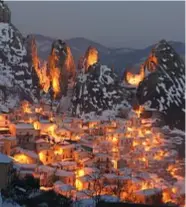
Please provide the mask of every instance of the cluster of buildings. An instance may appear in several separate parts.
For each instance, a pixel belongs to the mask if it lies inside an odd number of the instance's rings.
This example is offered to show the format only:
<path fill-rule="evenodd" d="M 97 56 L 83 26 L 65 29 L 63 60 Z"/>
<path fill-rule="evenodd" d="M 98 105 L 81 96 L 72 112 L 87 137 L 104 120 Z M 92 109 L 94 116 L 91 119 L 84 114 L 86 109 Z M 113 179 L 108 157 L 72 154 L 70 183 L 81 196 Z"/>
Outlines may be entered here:
<path fill-rule="evenodd" d="M 84 121 L 78 118 L 69 117 L 52 112 L 50 105 L 43 104 L 37 105 L 30 105 L 25 101 L 21 107 L 16 109 L 8 114 L 4 113 L 0 114 L 0 188 L 5 188 L 11 180 L 11 175 L 16 171 L 17 175 L 21 177 L 28 175 L 32 175 L 40 180 L 40 186 L 41 190 L 48 190 L 52 189 L 61 194 L 76 199 L 80 199 L 90 197 L 97 195 L 113 195 L 118 197 L 123 201 L 152 204 L 156 202 L 183 204 L 185 195 L 184 188 L 184 160 L 178 159 L 178 155 L 174 147 L 169 141 L 165 139 L 159 128 L 153 126 L 154 119 L 144 119 L 140 117 L 140 110 L 135 112 L 131 112 L 128 119 L 118 119 L 107 121 L 94 120 L 88 121 Z"/>

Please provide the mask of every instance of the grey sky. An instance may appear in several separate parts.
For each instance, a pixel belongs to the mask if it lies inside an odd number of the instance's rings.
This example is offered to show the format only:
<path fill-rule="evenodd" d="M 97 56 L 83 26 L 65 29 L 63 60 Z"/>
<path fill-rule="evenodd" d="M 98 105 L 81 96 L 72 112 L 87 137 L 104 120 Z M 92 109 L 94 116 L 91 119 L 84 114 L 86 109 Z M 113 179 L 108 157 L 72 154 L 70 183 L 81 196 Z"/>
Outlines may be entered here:
<path fill-rule="evenodd" d="M 33 33 L 38 33 L 43 35 L 65 39 L 75 37 L 84 37 L 101 43 L 107 46 L 121 46 L 139 48 L 147 46 L 156 42 L 161 39 L 184 41 L 185 33 L 185 7 L 184 2 L 105 2 L 56 2 L 7 2 L 12 12 L 12 21 L 19 30 L 24 34 Z"/>

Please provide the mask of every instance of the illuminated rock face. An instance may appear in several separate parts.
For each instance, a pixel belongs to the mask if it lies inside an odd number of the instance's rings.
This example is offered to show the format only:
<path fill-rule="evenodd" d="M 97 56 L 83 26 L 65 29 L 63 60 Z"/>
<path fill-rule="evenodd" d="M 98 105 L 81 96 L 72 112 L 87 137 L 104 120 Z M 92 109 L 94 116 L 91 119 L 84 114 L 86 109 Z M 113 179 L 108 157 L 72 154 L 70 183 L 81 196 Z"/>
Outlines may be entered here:
<path fill-rule="evenodd" d="M 149 57 L 144 65 L 145 69 L 151 73 L 139 84 L 137 91 L 137 96 L 139 103 L 144 105 L 149 108 L 154 108 L 163 113 L 165 120 L 169 125 L 184 129 L 185 105 L 185 75 L 184 71 L 185 69 L 185 65 L 183 61 L 170 45 L 164 40 L 161 40 L 155 47 L 152 51 Z"/>
<path fill-rule="evenodd" d="M 145 75 L 145 70 L 143 66 L 144 65 L 141 65 L 140 70 L 138 74 L 131 73 L 130 71 L 127 71 L 125 75 L 125 79 L 128 84 L 132 85 L 137 87 L 142 80 L 144 79 Z"/>
<path fill-rule="evenodd" d="M 27 59 L 29 66 L 30 64 L 31 70 L 31 75 L 33 86 L 33 93 L 35 97 L 39 98 L 40 92 L 40 86 L 39 71 L 39 59 L 37 53 L 37 47 L 34 36 L 32 35 L 28 35 L 25 40 L 24 43 L 25 46 L 27 50 Z"/>
<path fill-rule="evenodd" d="M 70 79 L 74 80 L 76 72 L 75 71 L 75 65 L 73 57 L 70 49 L 66 44 L 66 43 L 61 40 L 58 40 L 53 43 L 51 53 L 48 60 L 48 65 L 50 77 L 51 85 L 51 90 L 53 95 L 52 95 L 54 99 L 59 99 L 63 96 L 66 96 L 67 92 L 69 79 Z"/>
<path fill-rule="evenodd" d="M 86 73 L 89 69 L 89 67 L 96 63 L 97 63 L 99 58 L 98 57 L 98 52 L 96 48 L 90 46 L 87 50 L 85 54 L 85 61 L 84 59 L 85 63 L 85 71 Z"/>
<path fill-rule="evenodd" d="M 78 70 L 83 71 L 81 72 L 87 73 L 89 70 L 90 66 L 94 65 L 94 64 L 98 63 L 99 59 L 99 56 L 98 51 L 95 47 L 89 46 L 85 53 L 85 55 L 80 57 L 78 64 Z"/>
<path fill-rule="evenodd" d="M 88 115 L 92 113 L 99 115 L 105 110 L 115 110 L 120 104 L 123 105 L 128 106 L 128 102 L 125 100 L 127 93 L 121 86 L 117 76 L 111 69 L 104 65 L 96 64 L 88 68 L 88 73 L 84 74 L 84 73 L 79 74 L 74 90 L 72 102 L 73 103 L 72 110 L 72 114 L 77 116 L 81 116 L 86 114 Z"/>

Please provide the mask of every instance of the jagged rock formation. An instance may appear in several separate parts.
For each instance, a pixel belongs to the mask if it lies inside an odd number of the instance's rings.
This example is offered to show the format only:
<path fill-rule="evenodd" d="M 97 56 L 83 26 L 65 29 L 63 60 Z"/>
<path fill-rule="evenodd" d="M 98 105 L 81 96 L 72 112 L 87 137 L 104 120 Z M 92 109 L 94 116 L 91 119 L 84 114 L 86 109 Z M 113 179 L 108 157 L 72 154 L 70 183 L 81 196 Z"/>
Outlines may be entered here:
<path fill-rule="evenodd" d="M 83 117 L 89 117 L 93 115 L 101 115 L 105 110 L 113 111 L 117 111 L 120 107 L 125 106 L 129 107 L 129 103 L 126 101 L 125 96 L 127 96 L 127 92 L 123 89 L 117 76 L 111 69 L 104 65 L 98 63 L 89 67 L 87 73 L 80 73 L 78 77 L 77 76 L 77 81 L 75 86 L 74 91 L 72 102 L 72 114 L 76 116 Z"/>
<path fill-rule="evenodd" d="M 83 71 L 85 73 L 87 73 L 90 66 L 98 62 L 99 62 L 99 56 L 98 51 L 95 47 L 89 46 L 85 53 L 85 55 L 80 57 L 78 64 L 78 70 Z"/>
<path fill-rule="evenodd" d="M 33 35 L 28 35 L 25 40 L 24 43 L 25 46 L 27 51 L 27 61 L 29 65 L 31 70 L 31 74 L 32 82 L 33 88 L 32 86 L 33 95 L 39 99 L 40 97 L 40 89 L 41 89 L 40 85 L 40 81 L 39 76 L 40 78 L 39 67 L 40 62 L 39 60 L 37 52 L 37 47 L 35 39 Z"/>
<path fill-rule="evenodd" d="M 2 102 L 1 106 L 3 107 L 11 108 L 18 104 L 15 100 L 19 101 L 19 98 L 23 97 L 30 101 L 33 100 L 32 94 L 31 92 L 32 88 L 32 84 L 31 71 L 27 61 L 27 51 L 24 45 L 24 39 L 20 32 L 10 23 L 10 12 L 7 6 L 1 0 L 0 5 L 1 16 L 0 19 L 2 20 L 0 23 L 0 75 L 1 97 Z M 14 96 L 19 97 L 12 100 L 11 105 L 9 98 Z M 9 93 L 9 97 L 5 95 Z M 18 88 L 16 93 L 15 88 Z M 21 92 L 22 94 L 15 94 Z"/>
<path fill-rule="evenodd" d="M 11 13 L 7 5 L 1 0 L 0 3 L 0 22 L 9 23 L 10 23 L 11 19 Z"/>
<path fill-rule="evenodd" d="M 51 89 L 52 97 L 54 97 L 54 99 L 60 100 L 62 96 L 66 96 L 67 94 L 68 84 L 70 79 L 75 79 L 75 73 L 76 75 L 75 69 L 75 65 L 70 49 L 67 45 L 66 43 L 61 40 L 58 40 L 53 42 L 51 53 L 49 57 L 48 64 L 49 71 L 50 75 L 51 85 Z"/>
<path fill-rule="evenodd" d="M 155 47 L 149 57 L 145 63 L 145 68 L 151 72 L 140 84 L 137 90 L 137 96 L 139 103 L 144 105 L 147 107 L 156 109 L 164 114 L 164 118 L 166 123 L 173 127 L 177 127 L 183 129 L 184 129 L 185 125 L 185 69 L 185 65 L 183 61 L 170 45 L 164 40 L 161 40 Z"/>

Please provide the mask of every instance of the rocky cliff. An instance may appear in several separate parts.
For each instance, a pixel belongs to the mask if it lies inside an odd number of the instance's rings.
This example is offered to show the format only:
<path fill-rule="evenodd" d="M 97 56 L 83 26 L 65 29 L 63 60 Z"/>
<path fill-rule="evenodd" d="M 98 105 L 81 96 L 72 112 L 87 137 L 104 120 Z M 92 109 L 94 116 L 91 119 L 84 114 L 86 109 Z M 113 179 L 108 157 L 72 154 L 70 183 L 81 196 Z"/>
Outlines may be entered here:
<path fill-rule="evenodd" d="M 185 125 L 185 65 L 183 61 L 180 57 L 170 45 L 164 40 L 162 40 L 154 47 L 151 53 L 148 58 L 145 62 L 145 69 L 150 72 L 148 76 L 141 82 L 137 90 L 137 97 L 139 104 L 143 104 L 145 106 L 149 108 L 153 108 L 163 113 L 166 123 L 173 127 L 177 127 L 183 129 L 184 129 Z"/>
<path fill-rule="evenodd" d="M 76 116 L 90 118 L 97 115 L 101 116 L 106 110 L 111 114 L 117 113 L 118 109 L 124 106 L 129 107 L 129 102 L 125 99 L 128 94 L 126 90 L 124 90 L 116 74 L 111 69 L 106 66 L 99 63 L 96 63 L 88 68 L 88 72 L 86 73 L 81 72 L 78 76 L 74 91 L 72 102 L 73 103 L 72 108 L 72 114 Z"/>
<path fill-rule="evenodd" d="M 20 32 L 19 32 L 11 22 L 11 15 L 9 10 L 5 3 L 1 1 L 0 4 L 0 79 L 1 93 L 0 91 L 1 97 L 1 107 L 9 109 L 13 107 L 18 104 L 19 100 L 26 99 L 30 101 L 35 100 L 31 92 L 33 87 L 31 73 L 31 69 L 29 65 L 27 59 L 28 61 L 27 51 L 24 45 L 24 39 Z M 16 98 L 12 100 L 15 95 Z M 9 94 L 8 96 L 5 94 Z M 17 90 L 14 89 L 17 88 Z"/>

